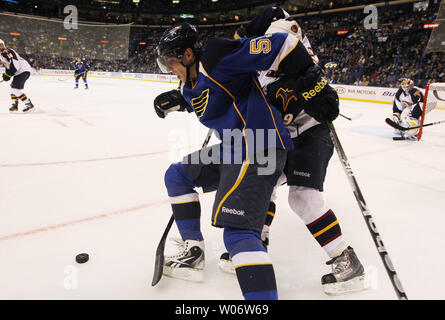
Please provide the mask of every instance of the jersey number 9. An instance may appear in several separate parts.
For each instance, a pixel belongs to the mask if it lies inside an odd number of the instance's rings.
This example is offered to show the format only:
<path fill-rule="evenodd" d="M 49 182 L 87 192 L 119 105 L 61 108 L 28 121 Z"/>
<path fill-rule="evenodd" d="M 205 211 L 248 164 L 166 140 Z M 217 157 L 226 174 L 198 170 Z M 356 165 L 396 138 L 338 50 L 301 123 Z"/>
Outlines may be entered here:
<path fill-rule="evenodd" d="M 286 126 L 291 124 L 294 118 L 293 114 L 291 113 L 289 113 L 283 116 L 283 121 Z"/>

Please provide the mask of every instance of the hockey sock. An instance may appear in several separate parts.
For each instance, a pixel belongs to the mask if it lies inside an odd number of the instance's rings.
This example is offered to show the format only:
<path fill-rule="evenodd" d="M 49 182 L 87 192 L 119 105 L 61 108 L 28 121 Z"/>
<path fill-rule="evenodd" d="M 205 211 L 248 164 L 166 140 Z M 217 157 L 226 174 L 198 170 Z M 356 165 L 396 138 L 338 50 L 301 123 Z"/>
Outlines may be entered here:
<path fill-rule="evenodd" d="M 224 242 L 234 265 L 239 285 L 243 295 L 246 300 L 277 300 L 278 296 L 275 277 L 272 263 L 262 244 L 260 233 L 252 230 L 239 229 L 224 227 Z"/>
<path fill-rule="evenodd" d="M 290 186 L 289 191 L 289 204 L 293 211 L 298 214 L 320 246 L 325 250 L 329 257 L 333 258 L 341 254 L 342 251 L 348 247 L 342 235 L 340 225 L 333 211 L 325 206 L 322 194 L 319 190 L 312 188 L 294 186 Z"/>
<path fill-rule="evenodd" d="M 180 234 L 183 240 L 193 240 L 202 241 L 203 238 L 200 227 L 200 221 L 201 211 L 198 193 L 193 190 L 195 186 L 192 180 L 190 180 L 186 174 L 182 163 L 175 163 L 170 166 L 166 172 L 165 177 L 165 182 L 170 200 L 174 217 Z"/>
<path fill-rule="evenodd" d="M 264 225 L 263 226 L 262 233 L 261 237 L 264 245 L 267 246 L 268 246 L 269 243 L 268 236 L 270 228 L 271 225 L 275 215 L 276 210 L 276 206 L 274 202 L 271 201 L 269 204 L 269 208 L 266 216 Z"/>
<path fill-rule="evenodd" d="M 18 98 L 15 94 L 11 94 L 11 98 L 13 101 L 13 103 L 16 103 L 14 102 L 18 100 Z"/>
<path fill-rule="evenodd" d="M 316 240 L 331 258 L 333 258 L 341 254 L 347 246 L 343 238 L 340 226 L 338 221 L 331 208 L 323 213 L 319 218 L 310 223 L 306 225 L 308 229 Z"/>
<path fill-rule="evenodd" d="M 174 203 L 177 199 L 177 197 L 171 197 L 171 205 L 174 217 L 179 231 L 181 235 L 182 240 L 193 240 L 202 241 L 203 238 L 200 227 L 200 217 L 201 213 L 200 204 L 199 200 L 192 201 L 181 203 Z M 193 196 L 198 194 L 190 194 L 184 196 Z"/>
<path fill-rule="evenodd" d="M 265 226 L 270 227 L 271 224 L 275 215 L 276 210 L 276 206 L 274 202 L 270 202 L 269 204 L 269 208 L 266 217 L 265 222 Z"/>
<path fill-rule="evenodd" d="M 28 103 L 29 101 L 28 97 L 24 94 L 21 95 L 17 98 L 19 99 L 25 103 Z"/>

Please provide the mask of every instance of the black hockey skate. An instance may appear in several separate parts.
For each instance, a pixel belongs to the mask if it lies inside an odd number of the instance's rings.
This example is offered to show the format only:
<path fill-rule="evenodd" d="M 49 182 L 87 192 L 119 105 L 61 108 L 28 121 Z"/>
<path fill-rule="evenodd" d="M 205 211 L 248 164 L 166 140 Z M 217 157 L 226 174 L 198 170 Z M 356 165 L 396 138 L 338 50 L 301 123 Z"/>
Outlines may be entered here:
<path fill-rule="evenodd" d="M 24 113 L 30 112 L 30 111 L 34 110 L 34 106 L 30 100 L 29 102 L 25 104 L 26 106 L 23 110 Z"/>
<path fill-rule="evenodd" d="M 10 112 L 17 112 L 18 110 L 18 101 L 16 100 L 9 109 Z"/>
<path fill-rule="evenodd" d="M 333 272 L 323 276 L 321 280 L 322 285 L 326 294 L 331 295 L 336 295 L 364 290 L 368 288 L 365 282 L 365 277 L 364 268 L 352 248 L 349 246 L 340 255 L 326 262 L 327 265 L 331 265 Z"/>
<path fill-rule="evenodd" d="M 204 277 L 205 256 L 204 249 L 204 241 L 188 240 L 184 241 L 174 239 L 180 251 L 177 254 L 165 257 L 163 272 L 163 274 L 169 277 L 198 282 L 203 281 Z"/>

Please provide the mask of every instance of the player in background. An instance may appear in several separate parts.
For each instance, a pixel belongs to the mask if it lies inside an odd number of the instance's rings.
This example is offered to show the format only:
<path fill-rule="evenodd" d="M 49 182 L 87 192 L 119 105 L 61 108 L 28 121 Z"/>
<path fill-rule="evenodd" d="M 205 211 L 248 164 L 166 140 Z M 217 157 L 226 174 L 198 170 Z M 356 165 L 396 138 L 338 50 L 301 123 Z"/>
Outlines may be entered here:
<path fill-rule="evenodd" d="M 337 100 L 337 108 L 323 109 L 321 105 L 315 110 L 306 107 L 305 96 L 302 83 L 273 71 L 262 71 L 259 75 L 259 80 L 266 94 L 268 101 L 280 111 L 284 122 L 290 132 L 294 146 L 293 150 L 288 151 L 286 165 L 284 171 L 286 177 L 281 177 L 277 186 L 287 181 L 289 187 L 288 202 L 292 210 L 302 219 L 309 231 L 326 253 L 330 259 L 327 264 L 332 266 L 332 273 L 322 276 L 321 282 L 324 290 L 327 294 L 340 294 L 365 289 L 364 274 L 364 269 L 353 249 L 347 243 L 342 233 L 339 222 L 332 209 L 325 204 L 323 193 L 323 186 L 329 161 L 333 153 L 333 145 L 326 122 L 334 120 L 338 114 L 338 96 Z M 286 11 L 278 7 L 272 7 L 266 9 L 246 26 L 236 32 L 235 37 L 245 36 L 249 37 L 282 32 L 298 38 L 303 43 L 316 65 L 319 58 L 313 53 L 309 40 L 304 34 L 296 21 L 290 18 Z M 265 246 L 269 244 L 269 230 L 275 214 L 275 190 L 271 201 L 268 214 L 262 233 L 262 239 Z M 311 69 L 311 75 L 321 86 L 328 85 L 321 68 Z M 233 269 L 227 254 L 222 254 L 220 261 L 220 268 L 230 273 Z M 324 105 L 330 107 L 330 102 Z"/>
<path fill-rule="evenodd" d="M 415 87 L 412 79 L 402 78 L 400 86 L 395 96 L 393 103 L 393 113 L 392 120 L 396 123 L 408 128 L 420 125 L 420 118 L 422 114 L 422 105 L 424 100 L 424 96 L 419 88 Z M 396 130 L 394 131 L 402 136 L 400 137 L 410 140 L 417 140 L 417 136 L 419 132 L 419 129 L 415 129 L 404 131 Z"/>
<path fill-rule="evenodd" d="M 23 91 L 26 82 L 30 76 L 32 69 L 29 63 L 25 60 L 14 50 L 10 48 L 6 48 L 4 41 L 0 39 L 0 62 L 6 69 L 2 76 L 4 82 L 12 79 L 10 94 L 12 101 L 12 105 L 9 111 L 12 112 L 17 112 L 18 108 L 19 100 L 25 103 L 25 107 L 22 112 L 30 112 L 34 107 L 31 101 Z"/>
<path fill-rule="evenodd" d="M 79 84 L 79 80 L 81 77 L 83 81 L 85 86 L 85 89 L 88 89 L 87 77 L 87 73 L 90 67 L 85 59 L 78 58 L 74 66 L 75 85 L 75 89 L 77 89 Z"/>
<path fill-rule="evenodd" d="M 198 195 L 193 188 L 202 187 L 205 192 L 216 191 L 212 215 L 212 225 L 224 228 L 223 237 L 225 245 L 233 262 L 239 285 L 245 299 L 278 299 L 278 294 L 272 262 L 262 244 L 261 234 L 273 189 L 283 169 L 287 150 L 292 147 L 292 142 L 277 110 L 269 105 L 256 78 L 256 71 L 275 69 L 296 78 L 304 77 L 313 62 L 303 45 L 286 34 L 277 34 L 258 38 L 233 40 L 218 38 L 209 41 L 205 47 L 200 48 L 196 28 L 183 22 L 170 28 L 164 33 L 158 47 L 158 63 L 162 71 L 175 73 L 181 79 L 180 92 L 173 90 L 159 95 L 154 101 L 156 113 L 162 118 L 171 111 L 194 110 L 200 122 L 215 131 L 222 142 L 212 147 L 203 149 L 185 157 L 185 161 L 171 165 L 165 175 L 165 182 L 177 226 L 182 238 L 181 251 L 176 255 L 165 257 L 164 273 L 169 276 L 192 280 L 192 275 L 201 280 L 204 264 L 204 241 L 200 226 L 200 208 Z M 258 174 L 263 166 L 259 160 L 263 152 L 276 158 L 268 174 Z M 310 102 L 321 100 L 327 91 L 320 90 Z M 242 141 L 242 149 L 235 150 L 233 141 Z M 203 158 L 209 159 L 209 153 L 212 160 L 208 165 L 203 162 Z M 243 159 L 240 164 L 232 160 L 239 156 Z M 262 146 L 255 143 L 262 139 L 266 143 Z"/>

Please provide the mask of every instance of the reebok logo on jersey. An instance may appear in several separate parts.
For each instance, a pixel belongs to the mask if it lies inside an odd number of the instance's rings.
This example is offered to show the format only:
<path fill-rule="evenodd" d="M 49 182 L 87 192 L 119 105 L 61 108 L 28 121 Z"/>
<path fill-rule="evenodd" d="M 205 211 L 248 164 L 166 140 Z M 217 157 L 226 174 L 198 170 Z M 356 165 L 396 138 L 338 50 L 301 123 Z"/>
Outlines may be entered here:
<path fill-rule="evenodd" d="M 307 101 L 313 97 L 318 93 L 324 89 L 324 88 L 327 84 L 327 80 L 326 78 L 322 78 L 322 80 L 318 82 L 317 82 L 316 86 L 312 89 L 302 93 L 303 98 Z"/>
<path fill-rule="evenodd" d="M 225 213 L 233 214 L 235 215 L 244 216 L 245 211 L 243 210 L 230 209 L 223 206 L 222 208 L 222 212 Z"/>
<path fill-rule="evenodd" d="M 293 174 L 296 175 L 305 177 L 310 178 L 311 174 L 306 172 L 297 171 L 293 171 Z"/>

